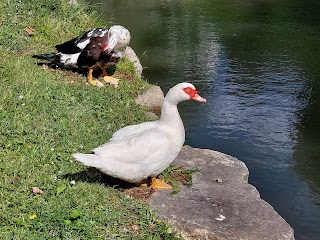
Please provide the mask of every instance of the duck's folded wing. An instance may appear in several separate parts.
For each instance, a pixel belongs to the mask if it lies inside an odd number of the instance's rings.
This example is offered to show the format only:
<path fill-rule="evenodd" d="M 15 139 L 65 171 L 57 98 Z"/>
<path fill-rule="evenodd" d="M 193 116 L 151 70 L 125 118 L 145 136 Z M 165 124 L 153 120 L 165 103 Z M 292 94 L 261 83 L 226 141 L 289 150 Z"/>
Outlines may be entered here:
<path fill-rule="evenodd" d="M 61 44 L 57 45 L 56 46 L 57 51 L 66 54 L 73 54 L 81 52 L 87 45 L 90 41 L 91 38 L 96 37 L 103 37 L 108 31 L 108 29 L 98 28 L 94 28 L 90 30 L 85 32 L 81 35 Z"/>
<path fill-rule="evenodd" d="M 131 136 L 131 138 L 120 141 L 112 141 L 101 146 L 93 150 L 95 154 L 100 156 L 111 161 L 115 161 L 124 163 L 129 164 L 135 164 L 141 162 L 147 161 L 151 158 L 156 158 L 170 148 L 170 136 L 162 131 L 153 130 L 145 131 L 141 134 L 136 134 Z"/>
<path fill-rule="evenodd" d="M 144 132 L 156 127 L 157 122 L 146 122 L 138 124 L 127 126 L 125 127 L 120 129 L 113 134 L 111 140 L 109 141 L 119 141 L 132 138 L 138 134 L 142 132 Z"/>

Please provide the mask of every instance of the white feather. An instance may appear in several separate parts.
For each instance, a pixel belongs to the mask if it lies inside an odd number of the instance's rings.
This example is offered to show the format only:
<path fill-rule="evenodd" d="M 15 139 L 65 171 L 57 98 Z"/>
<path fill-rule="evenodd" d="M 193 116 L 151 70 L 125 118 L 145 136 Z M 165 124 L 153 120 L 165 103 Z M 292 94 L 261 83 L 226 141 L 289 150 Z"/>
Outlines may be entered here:
<path fill-rule="evenodd" d="M 61 64 L 62 64 L 66 67 L 73 67 L 73 68 L 77 67 L 77 61 L 79 57 L 80 53 L 73 54 L 69 54 L 57 53 L 58 57 L 59 55 L 59 60 Z"/>
<path fill-rule="evenodd" d="M 79 42 L 77 45 L 78 48 L 83 49 L 84 49 L 89 42 L 90 42 L 90 38 L 89 38 L 84 41 Z"/>

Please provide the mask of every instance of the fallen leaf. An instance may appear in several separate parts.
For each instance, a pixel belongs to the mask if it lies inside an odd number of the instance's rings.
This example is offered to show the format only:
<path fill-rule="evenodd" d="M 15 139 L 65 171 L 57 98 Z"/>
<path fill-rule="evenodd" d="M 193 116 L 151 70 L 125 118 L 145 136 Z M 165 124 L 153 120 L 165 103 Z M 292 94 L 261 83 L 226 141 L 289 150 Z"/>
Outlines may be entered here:
<path fill-rule="evenodd" d="M 31 36 L 33 35 L 35 31 L 32 27 L 28 26 L 26 29 L 26 31 L 30 37 Z"/>
<path fill-rule="evenodd" d="M 22 177 L 18 176 L 13 177 L 17 180 L 21 180 L 19 179 Z"/>
<path fill-rule="evenodd" d="M 32 187 L 32 192 L 36 194 L 44 194 L 44 193 L 40 188 L 36 187 Z"/>
<path fill-rule="evenodd" d="M 66 188 L 68 186 L 64 185 L 60 185 L 62 186 L 57 187 L 56 191 L 57 195 L 58 195 L 63 192 Z"/>
<path fill-rule="evenodd" d="M 70 219 L 74 220 L 75 219 L 79 218 L 82 214 L 82 210 L 75 210 L 73 211 L 72 211 L 70 215 Z"/>
<path fill-rule="evenodd" d="M 30 218 L 31 220 L 36 218 L 38 216 L 35 214 L 33 214 L 29 216 L 29 220 Z"/>
<path fill-rule="evenodd" d="M 47 71 L 48 70 L 48 66 L 44 64 L 42 64 L 40 68 L 45 71 Z"/>
<path fill-rule="evenodd" d="M 73 222 L 70 220 L 64 220 L 64 224 L 67 225 L 69 225 Z"/>
<path fill-rule="evenodd" d="M 133 231 L 134 231 L 135 234 L 138 234 L 140 229 L 138 225 L 134 224 L 131 225 Z"/>

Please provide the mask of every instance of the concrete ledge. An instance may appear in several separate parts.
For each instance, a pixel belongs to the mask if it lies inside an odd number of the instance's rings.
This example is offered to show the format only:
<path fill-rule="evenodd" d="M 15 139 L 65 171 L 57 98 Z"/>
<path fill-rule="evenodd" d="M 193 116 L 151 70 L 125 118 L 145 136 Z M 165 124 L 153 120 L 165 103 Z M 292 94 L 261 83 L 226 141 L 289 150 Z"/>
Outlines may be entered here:
<path fill-rule="evenodd" d="M 258 191 L 252 185 L 248 184 L 248 170 L 244 163 L 235 158 L 219 152 L 205 149 L 196 149 L 186 146 L 184 146 L 181 152 L 174 162 L 175 165 L 183 165 L 188 168 L 197 168 L 199 171 L 193 174 L 193 184 L 191 187 L 181 186 L 181 190 L 177 195 L 172 195 L 166 191 L 158 191 L 154 193 L 148 201 L 148 203 L 151 207 L 159 212 L 159 216 L 170 223 L 188 239 L 200 239 L 237 240 L 241 239 L 250 240 L 259 240 L 263 239 L 270 240 L 294 240 L 294 231 L 289 225 L 272 207 L 272 206 L 260 198 Z"/>

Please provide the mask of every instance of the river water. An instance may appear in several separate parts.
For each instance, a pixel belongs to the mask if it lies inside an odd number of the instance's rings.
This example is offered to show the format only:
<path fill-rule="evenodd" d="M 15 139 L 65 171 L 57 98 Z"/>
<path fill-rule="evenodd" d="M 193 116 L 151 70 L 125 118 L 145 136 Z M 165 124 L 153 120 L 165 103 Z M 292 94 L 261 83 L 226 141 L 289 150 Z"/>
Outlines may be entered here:
<path fill-rule="evenodd" d="M 189 81 L 195 84 L 201 95 L 208 99 L 207 104 L 182 103 L 179 107 L 186 129 L 186 143 L 194 147 L 207 148 L 230 154 L 245 162 L 250 172 L 249 182 L 258 189 L 263 199 L 270 203 L 281 216 L 294 228 L 296 239 L 320 239 L 320 70 L 320 2 L 316 0 L 245 0 L 241 1 L 219 0 L 178 1 L 174 0 L 101 0 L 92 2 L 107 21 L 125 26 L 131 31 L 132 37 L 131 45 L 141 60 L 144 67 L 144 75 L 148 82 L 160 85 L 165 92 L 176 83 L 183 81 Z"/>

